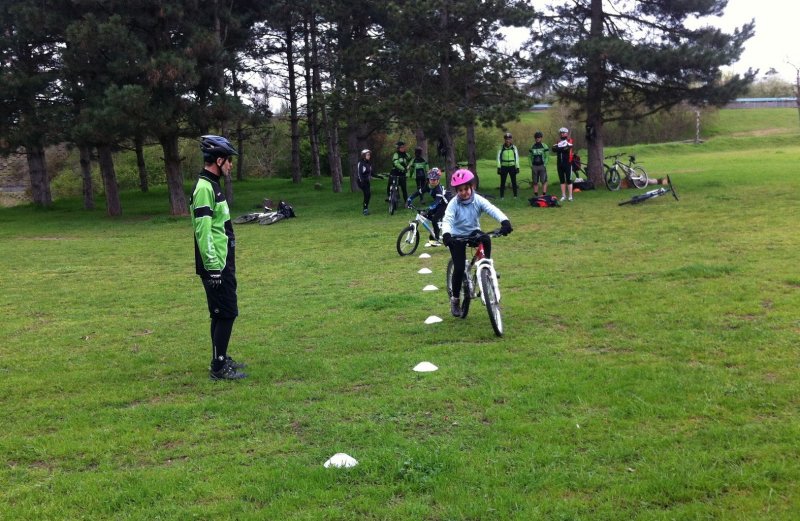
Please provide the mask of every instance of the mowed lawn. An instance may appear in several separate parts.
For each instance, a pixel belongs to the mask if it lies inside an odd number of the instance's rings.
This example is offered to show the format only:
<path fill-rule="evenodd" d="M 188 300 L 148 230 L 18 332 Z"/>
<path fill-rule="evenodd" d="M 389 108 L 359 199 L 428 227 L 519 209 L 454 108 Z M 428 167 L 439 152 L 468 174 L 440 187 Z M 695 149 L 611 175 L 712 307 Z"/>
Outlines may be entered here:
<path fill-rule="evenodd" d="M 292 202 L 299 217 L 270 226 L 237 226 L 240 314 L 229 353 L 251 364 L 245 382 L 213 382 L 208 379 L 208 321 L 203 292 L 194 274 L 190 220 L 168 216 L 166 192 L 123 193 L 123 218 L 80 210 L 80 201 L 58 201 L 52 210 L 0 209 L 0 243 L 7 266 L 0 277 L 3 434 L 0 438 L 0 519 L 44 519 L 541 520 L 797 519 L 800 508 L 800 275 L 798 257 L 800 133 L 790 129 L 764 135 L 744 124 L 701 145 L 667 144 L 631 148 L 654 178 L 670 174 L 681 201 L 666 197 L 620 208 L 617 204 L 641 190 L 579 192 L 574 202 L 555 209 L 530 208 L 524 196 L 494 201 L 510 216 L 515 232 L 494 242 L 494 258 L 500 274 L 506 335 L 495 338 L 484 309 L 475 303 L 467 320 L 450 318 L 445 290 L 422 292 L 428 283 L 443 288 L 447 251 L 420 248 L 414 256 L 399 258 L 394 242 L 412 212 L 388 216 L 378 186 L 369 218 L 360 215 L 360 194 L 313 190 L 313 181 L 255 180 L 236 184 L 233 214 L 246 213 L 265 197 Z M 323 462 L 340 451 L 360 461 L 352 469 L 324 469 Z M 488 165 L 480 178 L 486 194 L 496 195 L 497 177 Z M 411 371 L 422 360 L 439 366 L 434 374 Z M 423 324 L 431 314 L 444 318 L 440 324 Z"/>

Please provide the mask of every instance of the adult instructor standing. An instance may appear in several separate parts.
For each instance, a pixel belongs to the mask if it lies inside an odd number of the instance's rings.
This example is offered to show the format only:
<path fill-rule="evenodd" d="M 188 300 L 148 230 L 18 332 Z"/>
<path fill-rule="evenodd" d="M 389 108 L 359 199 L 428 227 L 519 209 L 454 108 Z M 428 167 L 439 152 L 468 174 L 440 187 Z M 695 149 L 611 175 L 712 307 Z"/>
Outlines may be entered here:
<path fill-rule="evenodd" d="M 232 167 L 232 157 L 239 154 L 226 138 L 214 135 L 201 136 L 200 146 L 204 160 L 204 170 L 200 173 L 190 200 L 191 221 L 194 233 L 195 267 L 204 287 L 211 320 L 210 328 L 212 351 L 210 378 L 216 380 L 235 380 L 245 378 L 246 374 L 238 371 L 246 365 L 235 362 L 227 353 L 234 321 L 238 315 L 237 294 L 237 284 L 235 270 L 235 239 L 228 204 L 219 182 L 222 175 L 229 175 Z"/>

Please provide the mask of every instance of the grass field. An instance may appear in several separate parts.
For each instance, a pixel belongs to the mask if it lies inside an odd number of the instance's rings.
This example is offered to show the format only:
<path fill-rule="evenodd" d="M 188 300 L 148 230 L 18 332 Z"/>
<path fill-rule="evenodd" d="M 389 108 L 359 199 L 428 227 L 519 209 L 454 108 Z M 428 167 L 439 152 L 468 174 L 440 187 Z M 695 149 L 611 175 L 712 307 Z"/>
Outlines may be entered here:
<path fill-rule="evenodd" d="M 102 210 L 84 212 L 79 201 L 58 201 L 51 210 L 0 209 L 0 242 L 8 267 L 0 277 L 3 435 L 0 439 L 0 519 L 555 520 L 796 519 L 800 510 L 800 274 L 797 268 L 800 135 L 795 129 L 767 136 L 743 123 L 700 146 L 672 144 L 636 147 L 637 156 L 654 176 L 671 175 L 681 200 L 662 197 L 637 206 L 616 206 L 637 192 L 585 191 L 561 209 L 533 209 L 523 197 L 496 202 L 510 215 L 516 232 L 494 242 L 494 256 L 501 278 L 506 336 L 495 338 L 484 310 L 475 305 L 466 321 L 449 317 L 445 291 L 421 292 L 428 283 L 443 288 L 447 252 L 433 248 L 431 260 L 396 255 L 395 238 L 411 214 L 388 216 L 378 195 L 369 217 L 360 216 L 360 194 L 333 194 L 278 179 L 237 183 L 233 214 L 245 213 L 265 197 L 292 202 L 299 217 L 270 226 L 237 226 L 240 310 L 230 354 L 249 363 L 250 379 L 234 383 L 208 381 L 208 323 L 203 292 L 194 274 L 189 219 L 168 217 L 165 192 L 123 193 L 123 219 L 108 219 Z M 361 462 L 353 469 L 324 469 L 322 463 L 336 452 L 346 452 Z M 424 360 L 440 366 L 436 373 L 416 374 L 410 368 Z M 496 193 L 497 176 L 481 177 L 486 193 Z M 442 324 L 424 325 L 428 315 L 442 316 Z"/>

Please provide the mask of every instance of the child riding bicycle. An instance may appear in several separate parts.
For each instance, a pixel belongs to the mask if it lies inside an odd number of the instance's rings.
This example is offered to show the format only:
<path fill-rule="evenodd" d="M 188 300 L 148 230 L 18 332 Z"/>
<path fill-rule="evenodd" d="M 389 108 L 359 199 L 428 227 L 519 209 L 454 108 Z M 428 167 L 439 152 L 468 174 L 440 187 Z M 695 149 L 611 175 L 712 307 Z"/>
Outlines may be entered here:
<path fill-rule="evenodd" d="M 457 191 L 456 196 L 448 204 L 444 215 L 442 229 L 442 241 L 450 250 L 454 266 L 463 268 L 466 264 L 466 243 L 461 241 L 454 241 L 453 237 L 466 237 L 480 231 L 480 217 L 483 212 L 487 213 L 501 224 L 501 233 L 506 236 L 513 231 L 510 221 L 506 215 L 500 210 L 474 191 L 473 187 L 474 179 L 474 174 L 465 168 L 455 171 L 451 179 L 451 186 Z M 451 312 L 454 317 L 461 317 L 460 295 L 464 274 L 464 269 L 454 269 L 452 275 L 452 295 L 450 300 Z M 491 241 L 488 236 L 484 236 L 479 240 L 483 244 L 486 258 L 491 258 Z"/>
<path fill-rule="evenodd" d="M 448 203 L 453 196 L 440 185 L 441 173 L 437 167 L 433 167 L 427 174 L 428 185 L 422 187 L 409 196 L 406 202 L 406 207 L 411 207 L 414 198 L 419 197 L 421 202 L 423 194 L 429 193 L 433 201 L 428 207 L 425 217 L 430 220 L 434 230 L 435 236 L 430 236 L 430 239 L 425 246 L 440 246 L 439 242 L 441 234 L 438 223 L 443 217 Z"/>

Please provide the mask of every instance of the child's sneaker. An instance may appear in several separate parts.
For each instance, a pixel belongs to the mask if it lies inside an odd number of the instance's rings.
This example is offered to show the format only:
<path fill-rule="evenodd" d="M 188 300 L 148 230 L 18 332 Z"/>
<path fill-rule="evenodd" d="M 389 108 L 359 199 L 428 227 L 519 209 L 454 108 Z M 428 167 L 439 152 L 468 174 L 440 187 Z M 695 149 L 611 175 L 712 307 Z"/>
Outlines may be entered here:
<path fill-rule="evenodd" d="M 566 197 L 562 195 L 560 199 L 559 200 L 563 202 L 564 201 L 566 200 Z"/>
<path fill-rule="evenodd" d="M 573 197 L 571 195 L 568 199 L 568 201 L 573 201 Z"/>
<path fill-rule="evenodd" d="M 450 300 L 451 314 L 455 317 L 461 317 L 462 314 L 459 299 L 458 297 L 451 297 Z"/>

